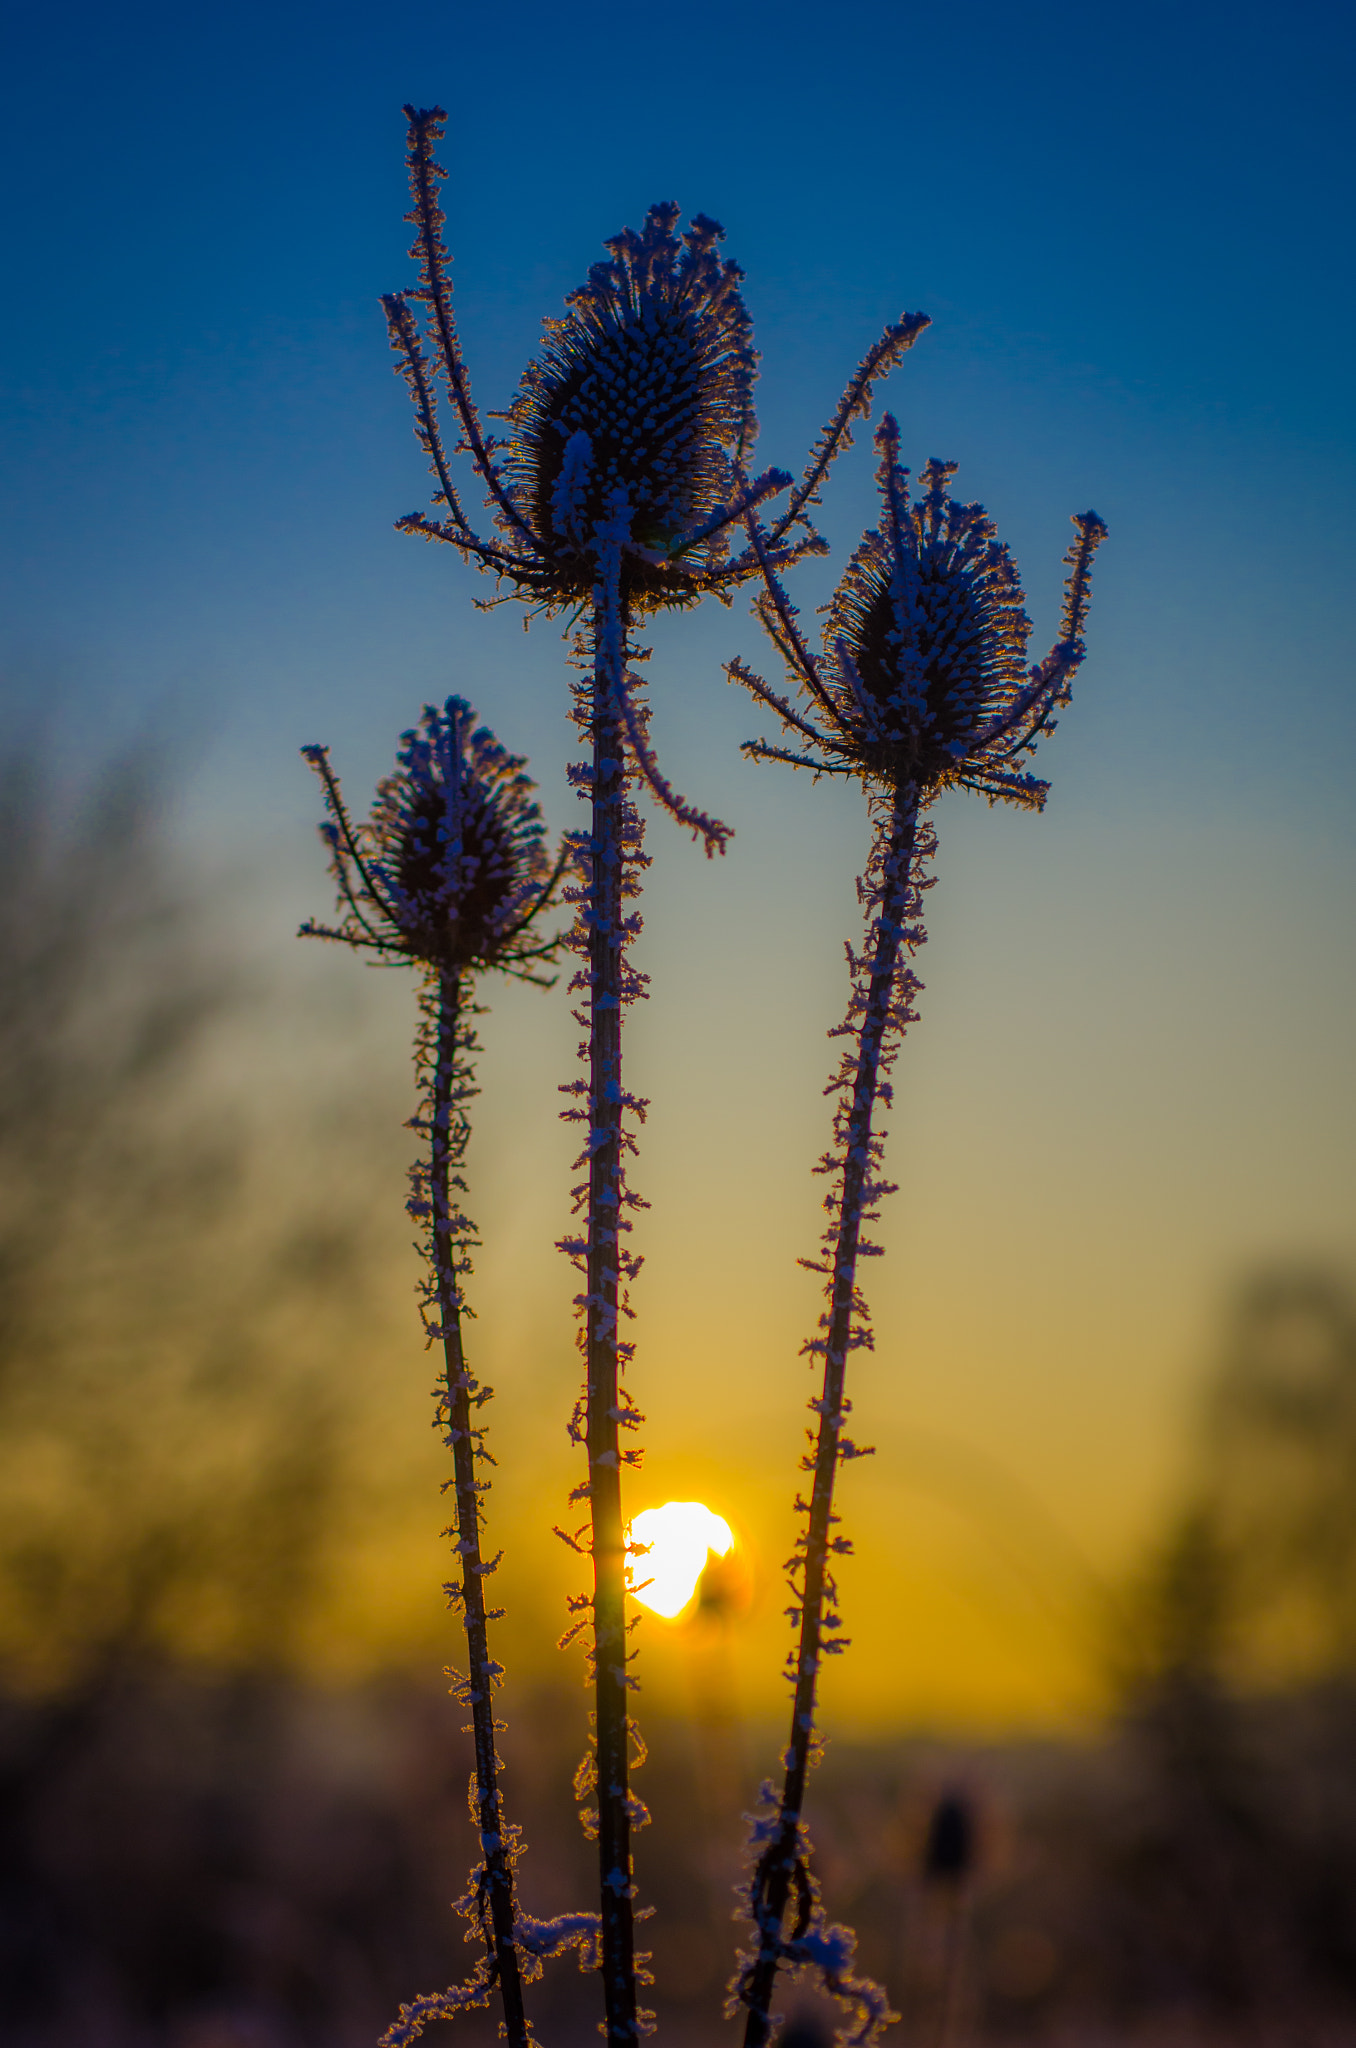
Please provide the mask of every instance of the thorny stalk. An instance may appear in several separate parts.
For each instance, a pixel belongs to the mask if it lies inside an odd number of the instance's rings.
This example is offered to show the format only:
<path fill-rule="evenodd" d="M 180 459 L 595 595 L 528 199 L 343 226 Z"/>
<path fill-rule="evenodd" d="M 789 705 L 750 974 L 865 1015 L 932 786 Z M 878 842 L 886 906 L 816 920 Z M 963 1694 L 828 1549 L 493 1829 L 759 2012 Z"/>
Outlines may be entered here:
<path fill-rule="evenodd" d="M 737 1999 L 748 2007 L 745 2048 L 763 2048 L 771 2033 L 770 2002 L 780 1964 L 819 1963 L 828 1988 L 854 2009 L 860 2024 L 854 2039 L 868 2040 L 891 2016 L 883 1992 L 851 1973 L 851 1938 L 843 1927 L 825 1928 L 809 1867 L 802 1820 L 808 1774 L 814 1757 L 816 1692 L 822 1657 L 842 1650 L 832 1559 L 850 1552 L 849 1539 L 835 1534 L 834 1485 L 839 1464 L 867 1453 L 847 1435 L 846 1367 L 850 1351 L 872 1343 L 865 1305 L 857 1283 L 858 1259 L 879 1250 L 863 1238 L 863 1226 L 879 1213 L 871 1206 L 892 1188 L 879 1177 L 885 1134 L 873 1126 L 877 1104 L 890 1102 L 889 1070 L 917 986 L 906 958 L 921 938 L 919 865 L 931 849 L 932 833 L 920 824 L 918 790 L 906 782 L 883 804 L 876 845 L 861 889 L 868 908 L 867 951 L 848 957 L 853 969 L 853 998 L 840 1033 L 856 1040 L 829 1087 L 840 1095 L 834 1126 L 837 1146 L 818 1170 L 835 1175 L 826 1245 L 827 1304 L 819 1335 L 804 1347 L 824 1357 L 821 1394 L 810 1405 L 819 1420 L 812 1453 L 802 1467 L 813 1475 L 810 1500 L 796 1499 L 807 1520 L 790 1565 L 800 1635 L 793 1660 L 794 1702 L 780 1798 L 748 1892 L 758 1942 L 738 1984 Z M 792 1906 L 796 1912 L 789 1935 L 785 1923 Z"/>
<path fill-rule="evenodd" d="M 619 1384 L 620 1248 L 624 1190 L 621 1043 L 624 962 L 623 839 L 626 783 L 620 705 L 621 622 L 614 581 L 595 621 L 597 648 L 592 741 L 591 922 L 589 937 L 589 1162 L 586 1353 L 589 1496 L 592 1527 L 596 1765 L 599 1819 L 598 1841 L 604 1984 L 609 2039 L 621 2045 L 638 2039 L 628 1772 L 629 1725 L 625 1601 L 625 1548 L 622 1517 L 620 1425 L 636 1419 L 621 1405 Z"/>
<path fill-rule="evenodd" d="M 582 692 L 578 716 L 587 723 L 592 761 L 576 777 L 591 805 L 585 887 L 573 892 L 579 913 L 572 942 L 582 962 L 571 988 L 586 998 L 575 1018 L 587 1032 L 588 1079 L 566 1092 L 587 1094 L 584 1108 L 566 1112 L 586 1125 L 587 1140 L 579 1161 L 588 1176 L 575 1193 L 586 1214 L 585 1236 L 565 1243 L 584 1273 L 581 1339 L 587 1373 L 582 1415 L 577 1410 L 572 1432 L 586 1447 L 589 1479 L 573 1498 L 588 1498 L 593 1571 L 591 1660 L 595 1699 L 592 1757 L 579 1786 L 595 1796 L 604 1986 L 608 2041 L 634 2044 L 648 2016 L 638 2012 L 631 1829 L 646 1816 L 629 1785 L 631 1736 L 625 1596 L 626 1546 L 621 1487 L 622 1465 L 637 1462 L 637 1453 L 623 1448 L 620 1435 L 642 1421 L 620 1377 L 633 1347 L 621 1336 L 626 1284 L 640 1263 L 623 1245 L 631 1225 L 625 1211 L 640 1204 L 626 1186 L 625 1158 L 635 1141 L 623 1124 L 627 1113 L 643 1119 L 645 1105 L 625 1092 L 622 1079 L 622 1020 L 624 1008 L 644 991 L 625 955 L 641 921 L 626 903 L 640 892 L 641 826 L 629 797 L 622 694 L 628 625 L 618 589 L 618 549 L 605 549 L 593 607 L 590 687 Z"/>
<path fill-rule="evenodd" d="M 502 2006 L 504 2038 L 515 2048 L 528 2048 L 530 2033 L 526 2017 L 516 1928 L 515 1869 L 521 1831 L 504 1822 L 493 1695 L 503 1673 L 489 1648 L 489 1623 L 502 1613 L 486 1610 L 485 1583 L 499 1559 L 484 1560 L 481 1544 L 481 1496 L 488 1484 L 477 1477 L 477 1462 L 489 1456 L 472 1415 L 491 1397 L 491 1390 L 478 1384 L 466 1363 L 462 1327 L 464 1304 L 461 1281 L 475 1230 L 459 1204 L 466 1187 L 461 1173 L 471 1130 L 465 1106 L 475 1087 L 469 1058 L 476 1048 L 469 977 L 444 964 L 421 990 L 420 1060 L 426 1105 L 411 1126 L 426 1143 L 426 1155 L 411 1171 L 410 1213 L 422 1227 L 430 1271 L 423 1290 L 429 1339 L 441 1344 L 444 1370 L 435 1394 L 445 1444 L 452 1452 L 453 1476 L 442 1488 L 454 1495 L 455 1523 L 444 1534 L 452 1537 L 461 1575 L 445 1588 L 450 1604 L 461 1607 L 467 1645 L 468 1677 L 453 1674 L 457 1700 L 471 1708 L 475 1764 L 468 1795 L 471 1820 L 479 1836 L 481 1860 L 456 1907 L 483 1938 L 484 1952 L 467 1983 L 402 2004 L 397 2021 L 382 2038 L 383 2048 L 405 2048 L 430 2021 L 489 2003 L 497 1985 Z"/>
<path fill-rule="evenodd" d="M 438 1397 L 454 1462 L 455 1550 L 461 1566 L 460 1586 L 448 1588 L 462 1608 L 468 1655 L 468 1679 L 459 1696 L 471 1707 L 475 1765 L 469 1800 L 484 1862 L 476 1893 L 493 1979 L 500 1989 L 506 2038 L 513 2048 L 527 2048 L 528 2034 L 515 1933 L 514 1862 L 517 1832 L 506 1827 L 502 1810 L 493 1697 L 502 1670 L 489 1654 L 488 1623 L 503 1611 L 487 1612 L 484 1583 L 499 1561 L 482 1555 L 480 1497 L 486 1483 L 477 1478 L 477 1457 L 488 1456 L 472 1415 L 491 1395 L 471 1375 L 464 1355 L 457 1251 L 466 1229 L 456 1198 L 470 1128 L 462 1106 L 471 1081 L 461 1057 L 475 1045 L 462 1013 L 469 993 L 455 968 L 443 968 L 428 999 L 435 1042 L 426 1135 L 429 1159 L 422 1189 L 416 1182 L 411 1205 L 416 1215 L 427 1205 L 431 1257 L 436 1291 L 437 1331 L 443 1349 L 444 1373 Z"/>

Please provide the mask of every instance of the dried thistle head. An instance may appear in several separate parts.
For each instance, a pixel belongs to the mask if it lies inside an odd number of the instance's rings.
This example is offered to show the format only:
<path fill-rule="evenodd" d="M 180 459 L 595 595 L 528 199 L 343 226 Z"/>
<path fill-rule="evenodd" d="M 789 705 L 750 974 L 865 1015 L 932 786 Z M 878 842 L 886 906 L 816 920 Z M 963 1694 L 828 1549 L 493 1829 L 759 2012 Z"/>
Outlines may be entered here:
<path fill-rule="evenodd" d="M 352 824 L 324 747 L 310 746 L 302 751 L 322 780 L 329 815 L 321 827 L 341 896 L 341 921 L 335 928 L 308 923 L 302 931 L 455 973 L 493 968 L 531 978 L 530 964 L 552 954 L 556 942 L 537 943 L 530 927 L 551 900 L 567 862 L 564 853 L 553 867 L 546 849 L 544 824 L 523 759 L 507 752 L 460 698 L 450 697 L 443 708 L 426 707 L 418 726 L 404 734 L 395 772 L 381 783 L 369 821 Z"/>
<path fill-rule="evenodd" d="M 868 532 L 854 554 L 832 601 L 823 637 L 836 671 L 833 686 L 845 723 L 921 784 L 936 785 L 953 774 L 1002 702 L 1027 681 L 1025 655 L 1031 629 L 1015 564 L 981 505 L 956 503 L 946 492 L 957 465 L 932 460 L 922 472 L 920 497 L 910 502 L 907 471 L 897 470 L 888 501 L 892 516 L 884 529 Z"/>
<path fill-rule="evenodd" d="M 568 299 L 569 313 L 546 322 L 544 348 L 525 373 L 509 416 L 514 432 L 505 467 L 513 503 L 568 594 L 587 596 L 596 575 L 596 535 L 622 512 L 627 597 L 642 612 L 689 600 L 717 542 L 702 531 L 739 490 L 738 468 L 756 433 L 752 396 L 756 359 L 739 266 L 715 253 L 724 230 L 700 213 L 679 237 L 679 208 L 666 202 L 650 208 L 643 231 L 623 230 L 605 245 L 611 254 Z"/>
<path fill-rule="evenodd" d="M 868 349 L 815 445 L 799 485 L 782 469 L 746 473 L 755 433 L 752 391 L 757 359 L 738 266 L 715 253 L 722 229 L 702 214 L 679 236 L 676 205 L 652 206 L 642 232 L 619 232 L 560 318 L 546 321 L 543 350 L 525 373 L 506 419 L 513 432 L 501 440 L 485 433 L 457 330 L 440 187 L 448 174 L 435 156 L 448 119 L 443 108 L 406 105 L 415 287 L 383 295 L 391 343 L 414 407 L 416 435 L 436 482 L 437 517 L 412 512 L 397 522 L 400 530 L 451 545 L 538 611 L 570 608 L 602 596 L 627 620 L 729 591 L 761 572 L 755 547 L 728 548 L 756 511 L 790 487 L 790 498 L 763 541 L 777 568 L 825 549 L 809 518 L 834 459 L 851 444 L 854 424 L 869 415 L 874 388 L 929 325 L 926 315 L 905 313 Z M 452 475 L 452 453 L 466 453 L 485 489 L 497 532 L 489 539 L 473 530 Z M 455 414 L 459 440 L 450 452 L 440 421 L 440 384 Z"/>
<path fill-rule="evenodd" d="M 824 722 L 819 730 L 736 661 L 729 672 L 777 710 L 789 728 L 818 750 L 818 757 L 750 743 L 745 751 L 831 772 L 857 773 L 877 787 L 912 787 L 925 803 L 949 785 L 975 789 L 989 797 L 1040 808 L 1049 787 L 1021 767 L 1041 732 L 1050 730 L 1083 656 L 1092 557 L 1107 529 L 1094 512 L 1074 516 L 1077 538 L 1066 555 L 1067 579 L 1061 637 L 1040 665 L 1026 667 L 1030 628 L 1016 566 L 982 505 L 955 501 L 947 489 L 957 465 L 933 460 L 924 467 L 916 500 L 898 458 L 898 425 L 888 415 L 877 432 L 883 521 L 863 537 L 829 606 L 823 658 L 812 657 L 796 625 L 796 612 L 771 573 L 758 607 L 762 622 Z"/>

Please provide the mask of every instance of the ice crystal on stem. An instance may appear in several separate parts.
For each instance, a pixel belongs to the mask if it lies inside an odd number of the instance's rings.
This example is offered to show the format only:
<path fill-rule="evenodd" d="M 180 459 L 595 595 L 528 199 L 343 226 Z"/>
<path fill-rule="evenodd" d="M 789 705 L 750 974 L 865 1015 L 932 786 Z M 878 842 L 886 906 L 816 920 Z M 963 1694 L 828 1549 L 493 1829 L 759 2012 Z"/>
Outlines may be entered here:
<path fill-rule="evenodd" d="M 755 1860 L 746 1900 L 755 1935 L 731 1988 L 731 2012 L 747 2008 L 746 2048 L 761 2048 L 771 2034 L 770 2004 L 779 1967 L 814 1968 L 850 2016 L 842 2038 L 865 2048 L 891 2016 L 883 1991 L 851 1972 L 852 1936 L 826 1921 L 810 1869 L 802 1811 L 814 1752 L 816 1693 L 822 1657 L 844 1649 L 832 1561 L 851 1550 L 833 1507 L 838 1465 L 865 1453 L 847 1434 L 846 1360 L 873 1340 L 857 1262 L 881 1250 L 864 1235 L 892 1186 L 883 1176 L 885 1132 L 875 1123 L 877 1105 L 891 1105 L 890 1071 L 920 987 L 910 961 L 925 935 L 921 909 L 936 837 L 923 813 L 950 786 L 1039 810 L 1049 789 L 1024 766 L 1040 735 L 1052 729 L 1082 657 L 1091 561 L 1106 530 L 1094 512 L 1075 517 L 1060 639 L 1040 664 L 1026 668 L 1029 627 L 1015 565 L 982 508 L 947 495 L 955 465 L 930 461 L 914 500 L 898 458 L 897 424 L 888 415 L 877 434 L 882 521 L 854 553 L 829 609 L 822 657 L 812 653 L 755 518 L 749 520 L 750 545 L 764 567 L 758 613 L 809 713 L 736 660 L 727 671 L 779 716 L 793 744 L 747 743 L 750 756 L 861 778 L 875 829 L 867 869 L 857 888 L 867 919 L 862 950 L 847 949 L 852 986 L 846 1020 L 834 1034 L 847 1042 L 828 1091 L 836 1097 L 832 1148 L 816 1169 L 830 1178 L 822 1256 L 810 1265 L 825 1276 L 825 1309 L 805 1352 L 823 1359 L 822 1389 L 811 1405 L 810 1499 L 795 1503 L 806 1520 L 788 1566 L 799 1638 L 789 1667 L 794 1703 L 780 1795 L 770 1786 L 752 1838 Z"/>
<path fill-rule="evenodd" d="M 576 716 L 590 755 L 573 773 L 591 820 L 577 842 L 582 881 L 573 896 L 585 1079 L 569 1090 L 586 1138 L 580 1161 L 584 1232 L 566 1246 L 582 1270 L 579 1310 L 586 1385 L 574 1428 L 586 1450 L 592 1590 L 577 1603 L 580 1631 L 592 1624 L 591 1654 L 604 1991 L 611 2048 L 632 2048 L 644 2021 L 636 2002 L 630 1781 L 622 1465 L 635 1459 L 620 1437 L 640 1420 L 620 1377 L 631 1349 L 619 1335 L 636 1258 L 623 1245 L 637 1201 L 623 1170 L 643 1105 L 624 1091 L 621 1056 L 623 1011 L 644 989 L 626 954 L 641 925 L 634 905 L 645 863 L 633 792 L 639 783 L 712 854 L 724 851 L 730 830 L 675 794 L 648 740 L 648 714 L 632 664 L 644 657 L 631 636 L 639 620 L 714 595 L 726 601 L 738 584 L 823 549 L 808 516 L 829 467 L 869 408 L 873 388 L 928 323 L 906 314 L 871 349 L 815 448 L 799 486 L 778 469 L 751 476 L 755 356 L 738 266 L 719 256 L 720 227 L 700 214 L 679 234 L 679 209 L 668 202 L 651 207 L 642 231 L 621 231 L 546 333 L 495 438 L 483 429 L 455 328 L 436 150 L 446 119 L 441 109 L 406 108 L 417 287 L 384 299 L 391 339 L 415 409 L 416 432 L 436 482 L 435 516 L 408 514 L 402 529 L 451 546 L 539 613 L 569 610 L 581 618 Z M 438 410 L 441 387 L 493 518 L 488 538 L 474 531 L 455 486 Z M 756 514 L 784 491 L 790 496 L 766 532 Z M 750 521 L 755 538 L 731 552 L 731 544 Z"/>
<path fill-rule="evenodd" d="M 475 1419 L 492 1390 L 478 1383 L 465 1360 L 462 1320 L 471 1313 L 463 1293 L 476 1231 L 461 1206 L 474 1079 L 474 980 L 488 969 L 536 982 L 560 942 L 537 937 L 537 921 L 555 898 L 568 858 L 550 862 L 539 810 L 523 760 L 506 752 L 459 698 L 451 698 L 404 736 L 396 772 L 381 784 L 370 820 L 354 825 L 323 746 L 303 750 L 323 785 L 329 815 L 322 827 L 339 893 L 340 921 L 331 927 L 309 922 L 302 930 L 421 969 L 420 1024 L 415 1051 L 423 1102 L 411 1125 L 426 1149 L 411 1173 L 410 1213 L 420 1227 L 427 1268 L 421 1303 L 430 1342 L 441 1344 L 444 1373 L 435 1391 L 438 1425 L 452 1454 L 455 1521 L 451 1530 L 461 1575 L 445 1590 L 462 1612 L 468 1651 L 468 1676 L 455 1680 L 454 1695 L 470 1709 L 476 1763 L 468 1796 L 482 1856 L 457 1907 L 484 1950 L 467 1982 L 409 2002 L 384 2038 L 390 2048 L 405 2048 L 430 2022 L 489 2002 L 498 1987 L 507 2039 L 516 2048 L 528 2048 L 522 1984 L 540 1974 L 544 1957 L 573 1946 L 585 1967 L 596 1966 L 597 1916 L 582 1914 L 543 1924 L 518 1913 L 514 1872 L 521 1834 L 504 1819 L 493 1697 L 503 1671 L 490 1654 L 486 1582 L 499 1561 L 482 1550 L 484 1430 Z"/>

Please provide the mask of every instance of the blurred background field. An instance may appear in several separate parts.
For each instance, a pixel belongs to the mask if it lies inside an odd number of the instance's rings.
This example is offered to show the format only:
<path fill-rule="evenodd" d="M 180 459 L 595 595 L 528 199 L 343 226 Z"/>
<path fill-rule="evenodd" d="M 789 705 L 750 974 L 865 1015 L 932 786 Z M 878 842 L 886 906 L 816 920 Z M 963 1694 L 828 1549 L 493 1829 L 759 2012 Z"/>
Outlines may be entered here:
<path fill-rule="evenodd" d="M 143 748 L 106 762 L 83 787 L 62 779 L 65 728 L 48 716 L 13 745 L 0 780 L 7 884 L 0 924 L 0 1977 L 4 2038 L 29 2048 L 283 2048 L 371 2041 L 403 1997 L 461 1974 L 460 1926 L 449 1909 L 470 1862 L 469 1747 L 438 1671 L 459 1649 L 439 1594 L 441 1452 L 429 1427 L 402 1194 L 403 1047 L 328 963 L 278 984 L 240 951 L 216 883 L 176 860 L 164 807 L 174 763 Z M 1114 1566 L 1089 1558 L 1013 1465 L 936 1432 L 888 1435 L 847 1499 L 862 1558 L 844 1571 L 856 1645 L 829 1685 L 829 1752 L 813 1788 L 818 1874 L 918 2041 L 1188 2042 L 1356 2039 L 1356 1293 L 1339 1267 L 1289 1258 L 1235 1277 L 1192 1378 L 1191 1414 L 1162 1516 Z M 716 1431 L 704 1460 L 660 1438 L 633 1500 L 704 1496 L 739 1530 L 742 1581 L 711 1568 L 704 1598 L 678 1624 L 642 1619 L 643 1792 L 656 1817 L 638 1845 L 665 2033 L 710 2039 L 732 1959 L 742 1814 L 779 1745 L 784 1466 L 738 1456 Z M 571 1474 L 561 1412 L 535 1435 L 523 1415 L 546 1375 L 513 1367 L 490 1414 L 500 1458 L 490 1525 L 504 1545 L 506 1753 L 513 1814 L 527 1826 L 526 1900 L 539 1913 L 588 1903 L 593 1863 L 569 1789 L 587 1730 L 580 1656 L 552 1650 L 578 1570 L 550 1533 Z M 536 1991 L 542 2039 L 593 2039 L 594 1987 L 566 1965 Z M 791 2024 L 815 2041 L 827 2015 L 790 1993 Z M 567 1342 L 556 1344 L 561 1411 L 572 1379 Z"/>

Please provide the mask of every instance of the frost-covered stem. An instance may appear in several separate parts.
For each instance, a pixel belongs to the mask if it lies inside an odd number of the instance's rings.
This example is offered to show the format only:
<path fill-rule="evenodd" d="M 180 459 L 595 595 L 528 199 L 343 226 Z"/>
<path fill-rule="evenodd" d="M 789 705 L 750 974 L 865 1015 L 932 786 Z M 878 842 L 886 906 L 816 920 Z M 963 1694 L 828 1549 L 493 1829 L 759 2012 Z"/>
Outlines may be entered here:
<path fill-rule="evenodd" d="M 462 1567 L 460 1593 L 468 1650 L 468 1688 L 474 1735 L 477 1815 L 484 1871 L 483 1886 L 489 1913 L 486 1946 L 502 2000 L 507 2041 L 515 2048 L 529 2048 L 518 1953 L 514 1938 L 515 1906 L 511 1844 L 505 1832 L 498 1778 L 493 1693 L 497 1671 L 489 1654 L 485 1580 L 493 1567 L 482 1560 L 476 1449 L 471 1410 L 475 1386 L 465 1363 L 457 1266 L 455 1180 L 458 1161 L 459 1085 L 458 1064 L 462 1043 L 462 1009 L 468 991 L 455 969 L 440 973 L 429 1137 L 431 1232 L 445 1373 L 442 1394 L 453 1456 L 457 1551 Z"/>
<path fill-rule="evenodd" d="M 759 1860 L 753 1892 L 758 1939 L 757 1955 L 742 1995 L 749 2008 L 744 2048 L 763 2048 L 771 2033 L 769 2010 L 782 1951 L 784 1918 L 796 1884 L 801 1848 L 800 1826 L 812 1749 L 817 1683 L 824 1644 L 826 1598 L 832 1542 L 834 1480 L 843 1452 L 845 1374 L 858 1304 L 856 1273 L 864 1212 L 870 1199 L 873 1161 L 872 1121 L 881 1079 L 882 1056 L 896 1011 L 893 999 L 901 946 L 904 941 L 918 816 L 917 791 L 907 784 L 897 792 L 888 825 L 877 920 L 843 1148 L 822 1389 L 807 1526 L 802 1549 L 801 1611 L 792 1721 L 776 1830 Z"/>
<path fill-rule="evenodd" d="M 619 591 L 619 563 L 615 555 L 604 567 L 593 616 L 592 803 L 588 901 L 589 1047 L 588 1117 L 589 1149 L 586 1287 L 587 1447 L 594 1583 L 592 1599 L 600 1903 L 607 2038 L 611 2048 L 630 2048 L 638 2040 L 630 1834 L 628 1681 L 626 1673 L 625 1546 L 621 1496 L 619 1333 L 622 1203 L 624 1188 L 621 1057 L 624 953 L 624 812 L 626 789 L 622 697 L 627 623 Z"/>

